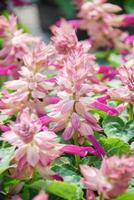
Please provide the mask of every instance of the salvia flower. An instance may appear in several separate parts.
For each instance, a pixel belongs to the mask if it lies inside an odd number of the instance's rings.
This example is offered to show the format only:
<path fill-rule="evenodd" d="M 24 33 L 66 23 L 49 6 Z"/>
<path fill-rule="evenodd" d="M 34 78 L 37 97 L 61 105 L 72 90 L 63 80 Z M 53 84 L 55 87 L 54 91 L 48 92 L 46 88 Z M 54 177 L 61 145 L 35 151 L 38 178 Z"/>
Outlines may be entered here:
<path fill-rule="evenodd" d="M 115 14 L 121 10 L 122 9 L 118 6 L 113 4 L 107 3 L 107 1 L 103 0 L 94 0 L 92 1 L 84 1 L 86 2 L 81 5 L 80 11 L 78 15 L 80 17 L 81 21 L 81 26 L 80 24 L 81 29 L 87 30 L 90 37 L 91 44 L 92 44 L 94 48 L 103 47 L 107 47 L 107 46 L 112 48 L 114 47 L 118 47 L 118 49 L 122 49 L 127 47 L 124 45 L 124 41 L 128 34 L 128 33 L 122 31 L 118 28 L 122 25 L 123 18 L 121 15 L 117 15 Z"/>
<path fill-rule="evenodd" d="M 5 40 L 4 45 L 2 50 L 0 50 L 0 65 L 3 67 L 7 67 L 11 65 L 17 66 L 15 71 L 14 69 L 12 74 L 15 79 L 18 78 L 18 74 L 17 72 L 22 64 L 23 64 L 23 56 L 27 54 L 34 45 L 40 41 L 40 39 L 36 37 L 34 37 L 30 34 L 28 33 L 24 33 L 22 29 L 18 29 L 17 26 L 17 20 L 16 16 L 12 15 L 8 18 L 1 16 L 0 19 L 0 27 L 2 27 L 2 30 L 0 30 L 0 34 Z M 3 24 L 4 22 L 4 26 Z"/>
<path fill-rule="evenodd" d="M 111 99 L 118 100 L 121 102 L 124 102 L 127 106 L 127 103 L 129 103 L 133 104 L 134 102 L 134 78 L 133 74 L 134 68 L 134 64 L 133 60 L 129 60 L 129 61 L 125 63 L 118 69 L 119 75 L 120 81 L 121 79 L 122 85 L 121 84 L 120 88 L 110 88 L 107 92 Z"/>
<path fill-rule="evenodd" d="M 48 177 L 52 177 L 56 174 L 50 170 L 50 166 L 52 162 L 62 154 L 65 153 L 77 154 L 84 157 L 85 156 L 89 153 L 96 155 L 97 155 L 97 152 L 91 147 L 80 147 L 72 145 L 68 145 L 60 144 L 57 141 L 57 137 L 55 133 L 51 131 L 50 132 L 38 117 L 37 118 L 36 112 L 31 112 L 29 108 L 25 108 L 18 117 L 16 122 L 10 125 L 10 129 L 3 133 L 1 140 L 7 141 L 10 144 L 16 148 L 12 162 L 16 164 L 16 168 L 12 171 L 11 172 L 13 176 L 20 178 L 26 178 L 27 175 L 30 179 L 32 177 L 35 169 L 39 171 L 40 172 L 42 176 Z"/>
<path fill-rule="evenodd" d="M 118 196 L 122 193 L 126 191 L 128 187 L 128 185 L 134 174 L 134 158 L 133 156 L 131 157 L 124 156 L 120 157 L 115 156 L 108 158 L 104 158 L 103 162 L 102 160 L 101 168 L 99 169 L 85 165 L 81 165 L 81 172 L 83 175 L 84 176 L 83 181 L 84 184 L 88 190 L 89 191 L 96 191 L 105 198 L 108 199 L 112 199 Z"/>
<path fill-rule="evenodd" d="M 29 174 L 29 177 L 32 176 L 33 170 L 36 168 L 41 169 L 46 167 L 50 165 L 51 162 L 61 154 L 61 150 L 62 146 L 61 146 L 57 143 L 56 142 L 56 135 L 52 132 L 49 131 L 45 128 L 43 131 L 42 126 L 35 113 L 30 114 L 29 108 L 25 108 L 21 114 L 20 117 L 17 122 L 13 124 L 9 127 L 12 129 L 8 131 L 3 134 L 3 140 L 7 141 L 8 142 L 12 145 L 16 147 L 16 149 L 13 162 L 17 164 L 16 171 L 15 169 L 14 175 L 18 177 L 21 177 L 27 175 L 25 174 Z"/>

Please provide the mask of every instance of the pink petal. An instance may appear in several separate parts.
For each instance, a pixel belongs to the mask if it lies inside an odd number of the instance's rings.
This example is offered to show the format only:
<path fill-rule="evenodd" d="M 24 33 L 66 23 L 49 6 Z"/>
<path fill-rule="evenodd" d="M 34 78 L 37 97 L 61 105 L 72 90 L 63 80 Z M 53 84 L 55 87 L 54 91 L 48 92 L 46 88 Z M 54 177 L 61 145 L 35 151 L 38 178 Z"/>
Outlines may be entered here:
<path fill-rule="evenodd" d="M 61 113 L 64 114 L 73 110 L 74 100 L 70 100 L 70 101 L 65 102 L 62 107 L 61 109 Z"/>
<path fill-rule="evenodd" d="M 73 113 L 71 119 L 72 125 L 75 130 L 77 130 L 80 126 L 80 117 L 75 113 Z"/>
<path fill-rule="evenodd" d="M 74 133 L 74 131 L 73 127 L 67 127 L 64 131 L 62 135 L 62 137 L 64 140 L 68 140 L 71 139 Z"/>
<path fill-rule="evenodd" d="M 38 162 L 40 158 L 39 159 L 39 154 L 35 148 L 33 147 L 29 147 L 29 149 L 27 151 L 27 161 L 29 164 L 30 165 L 33 167 L 35 167 Z"/>
<path fill-rule="evenodd" d="M 90 140 L 94 147 L 97 151 L 100 156 L 105 156 L 106 154 L 105 150 L 104 149 L 96 139 L 93 135 L 88 135 L 89 140 Z"/>
<path fill-rule="evenodd" d="M 0 128 L 3 132 L 10 131 L 11 130 L 9 126 L 1 124 L 0 123 Z"/>

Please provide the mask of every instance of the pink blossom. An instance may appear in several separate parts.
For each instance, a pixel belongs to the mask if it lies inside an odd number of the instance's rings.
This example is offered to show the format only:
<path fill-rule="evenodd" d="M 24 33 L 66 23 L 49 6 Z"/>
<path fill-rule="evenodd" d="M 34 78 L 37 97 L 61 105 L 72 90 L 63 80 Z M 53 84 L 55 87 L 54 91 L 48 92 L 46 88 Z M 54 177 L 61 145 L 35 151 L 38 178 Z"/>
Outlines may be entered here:
<path fill-rule="evenodd" d="M 44 169 L 50 165 L 50 163 L 60 155 L 61 155 L 63 146 L 57 143 L 56 142 L 56 136 L 53 132 L 46 130 L 42 130 L 42 125 L 35 114 L 30 114 L 29 109 L 27 108 L 21 113 L 20 117 L 17 122 L 11 125 L 11 130 L 7 131 L 3 134 L 3 140 L 8 141 L 9 143 L 17 148 L 15 152 L 14 158 L 14 162 L 17 164 L 17 168 L 15 170 L 14 175 L 18 177 L 25 177 L 27 173 L 28 175 L 29 173 L 29 177 L 31 177 L 34 169 L 37 168 L 40 172 L 43 167 Z M 48 169 L 47 171 L 46 169 L 46 174 L 48 170 L 48 174 L 49 173 Z"/>
<path fill-rule="evenodd" d="M 120 158 L 116 156 L 112 156 L 114 157 L 106 158 L 104 159 L 101 165 L 101 168 L 99 169 L 92 167 L 87 166 L 85 165 L 81 165 L 81 173 L 82 173 L 84 177 L 83 182 L 87 189 L 93 191 L 98 191 L 98 193 L 103 195 L 104 198 L 108 199 L 112 199 L 118 196 L 122 193 L 125 192 L 128 187 L 128 185 L 130 181 L 134 174 L 134 158 L 132 155 L 131 157 L 123 156 Z"/>
<path fill-rule="evenodd" d="M 27 54 L 32 46 L 33 46 L 41 40 L 27 33 L 24 33 L 22 29 L 18 29 L 17 24 L 17 17 L 13 15 L 12 15 L 8 18 L 1 16 L 0 17 L 0 27 L 2 27 L 0 31 L 0 35 L 5 38 L 5 42 L 2 50 L 0 50 L 0 64 L 2 67 L 6 67 L 12 65 L 17 67 L 13 70 L 12 74 L 14 78 L 18 78 L 18 73 L 17 73 L 20 67 L 23 63 L 23 56 Z"/>
<path fill-rule="evenodd" d="M 86 1 L 81 5 L 80 10 L 78 16 L 81 20 L 81 26 L 80 24 L 81 29 L 87 30 L 90 37 L 91 44 L 93 45 L 93 48 L 104 47 L 116 47 L 120 49 L 126 48 L 126 45 L 124 43 L 125 38 L 127 37 L 128 33 L 124 32 L 118 28 L 122 26 L 123 16 L 121 15 L 116 16 L 118 15 L 115 14 L 121 10 L 122 9 L 118 6 L 113 4 L 107 3 L 107 1 L 99 0 L 93 0 L 92 2 Z"/>
<path fill-rule="evenodd" d="M 41 191 L 37 196 L 32 199 L 34 200 L 48 200 L 48 195 L 43 191 Z"/>
<path fill-rule="evenodd" d="M 43 99 L 47 96 L 48 90 L 50 90 L 52 89 L 54 84 L 48 80 L 46 76 L 38 72 L 38 71 L 35 73 L 33 68 L 33 71 L 29 69 L 26 67 L 22 67 L 20 72 L 18 73 L 21 75 L 19 79 L 18 80 L 14 80 L 8 81 L 5 83 L 5 88 L 8 90 L 14 90 L 14 92 L 12 93 L 7 93 L 3 95 L 2 101 L 4 105 L 3 108 L 3 113 L 12 114 L 15 112 L 20 110 L 26 106 L 30 106 L 31 108 L 34 104 L 36 105 L 38 111 L 41 103 L 42 106 L 45 105 L 45 102 L 39 102 L 38 98 L 39 99 Z M 14 107 L 14 103 L 16 103 L 16 107 Z"/>
<path fill-rule="evenodd" d="M 128 86 L 129 90 L 133 91 L 134 89 L 134 74 L 133 76 L 134 70 L 134 64 L 133 60 L 131 60 L 128 62 L 123 66 L 119 68 L 119 72 L 120 78 L 124 85 Z"/>
<path fill-rule="evenodd" d="M 41 121 L 34 112 L 32 114 L 29 108 L 25 108 L 21 113 L 16 122 L 11 124 L 10 126 L 10 130 L 8 130 L 2 135 L 1 140 L 7 141 L 10 144 L 16 148 L 14 156 L 12 162 L 16 164 L 16 168 L 12 171 L 11 172 L 13 176 L 20 178 L 25 178 L 27 175 L 30 179 L 31 178 L 35 169 L 39 171 L 40 172 L 42 176 L 48 177 L 52 177 L 56 174 L 54 172 L 50 170 L 50 166 L 53 160 L 54 160 L 64 153 L 75 154 L 77 154 L 84 157 L 85 156 L 89 153 L 96 155 L 98 155 L 98 154 L 94 148 L 90 147 L 81 147 L 73 145 L 70 145 L 60 144 L 56 141 L 57 137 L 55 133 L 51 131 L 50 131 L 45 127 L 44 126 L 44 122 Z"/>
<path fill-rule="evenodd" d="M 51 30 L 54 36 L 53 35 L 52 40 L 56 48 L 59 53 L 65 53 L 69 51 L 74 48 L 77 44 L 78 40 L 74 29 L 72 28 L 68 22 L 63 19 L 62 20 L 60 24 L 60 27 L 54 26 L 52 26 Z"/>

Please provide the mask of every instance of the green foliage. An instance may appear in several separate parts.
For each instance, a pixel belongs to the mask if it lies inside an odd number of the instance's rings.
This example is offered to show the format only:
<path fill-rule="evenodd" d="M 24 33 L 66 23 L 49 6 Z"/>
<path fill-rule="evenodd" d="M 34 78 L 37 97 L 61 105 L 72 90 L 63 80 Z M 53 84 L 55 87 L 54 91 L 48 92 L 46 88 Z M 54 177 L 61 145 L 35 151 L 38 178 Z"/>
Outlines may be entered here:
<path fill-rule="evenodd" d="M 111 137 L 116 137 L 121 139 L 125 141 L 126 142 L 127 142 L 134 137 L 134 121 L 130 121 L 126 123 L 119 117 L 108 117 L 103 121 L 102 125 L 104 129 L 105 134 L 110 138 Z"/>
<path fill-rule="evenodd" d="M 55 1 L 62 11 L 64 13 L 65 17 L 70 18 L 74 17 L 75 15 L 75 7 L 73 5 L 71 0 L 63 0 L 65 1 L 61 0 L 63 1 L 59 0 L 55 0 Z"/>
<path fill-rule="evenodd" d="M 0 149 L 0 174 L 1 174 L 10 167 L 10 162 L 14 154 L 15 147 L 14 149 L 14 147 L 10 147 L 8 148 L 4 148 Z"/>
<path fill-rule="evenodd" d="M 134 200 L 134 192 L 127 192 L 123 194 L 117 198 L 115 199 L 118 200 Z"/>
<path fill-rule="evenodd" d="M 128 0 L 124 1 L 124 6 L 125 10 L 129 13 L 134 13 L 134 1 L 132 0 Z"/>
<path fill-rule="evenodd" d="M 38 190 L 43 189 L 49 193 L 53 194 L 62 198 L 62 199 L 69 200 L 84 200 L 82 188 L 74 184 L 73 184 L 66 182 L 62 182 L 49 180 L 45 181 L 44 180 L 40 180 L 35 182 L 28 186 L 31 188 L 35 190 Z"/>
<path fill-rule="evenodd" d="M 102 138 L 101 137 L 100 142 L 106 151 L 108 155 L 108 156 L 119 155 L 126 154 L 130 153 L 130 148 L 129 144 L 118 138 Z"/>

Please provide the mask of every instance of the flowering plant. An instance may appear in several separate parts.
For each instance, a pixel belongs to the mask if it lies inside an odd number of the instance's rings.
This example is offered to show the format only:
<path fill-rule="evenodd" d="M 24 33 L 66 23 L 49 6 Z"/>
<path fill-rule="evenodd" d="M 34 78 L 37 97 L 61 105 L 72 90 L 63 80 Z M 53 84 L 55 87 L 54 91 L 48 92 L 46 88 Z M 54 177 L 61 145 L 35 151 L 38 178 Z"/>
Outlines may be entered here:
<path fill-rule="evenodd" d="M 105 200 L 109 199 L 120 200 L 128 200 L 134 199 L 134 188 L 133 184 L 134 170 L 134 77 L 134 61 L 133 57 L 134 53 L 134 36 L 122 30 L 122 27 L 134 24 L 134 18 L 133 14 L 126 14 L 118 15 L 120 7 L 109 3 L 105 0 L 94 0 L 90 1 L 82 0 L 74 0 L 74 3 L 77 7 L 79 19 L 69 21 L 62 19 L 51 26 L 52 37 L 47 45 L 39 38 L 31 35 L 18 28 L 16 16 L 12 15 L 8 17 L 0 16 L 0 36 L 4 41 L 3 45 L 0 51 L 0 144 L 0 199 L 15 200 L 46 200 L 50 199 L 55 200 L 61 199 L 72 200 Z M 87 40 L 79 41 L 77 34 L 77 28 L 87 30 L 89 37 Z M 116 57 L 117 61 L 113 62 L 112 56 Z"/>

